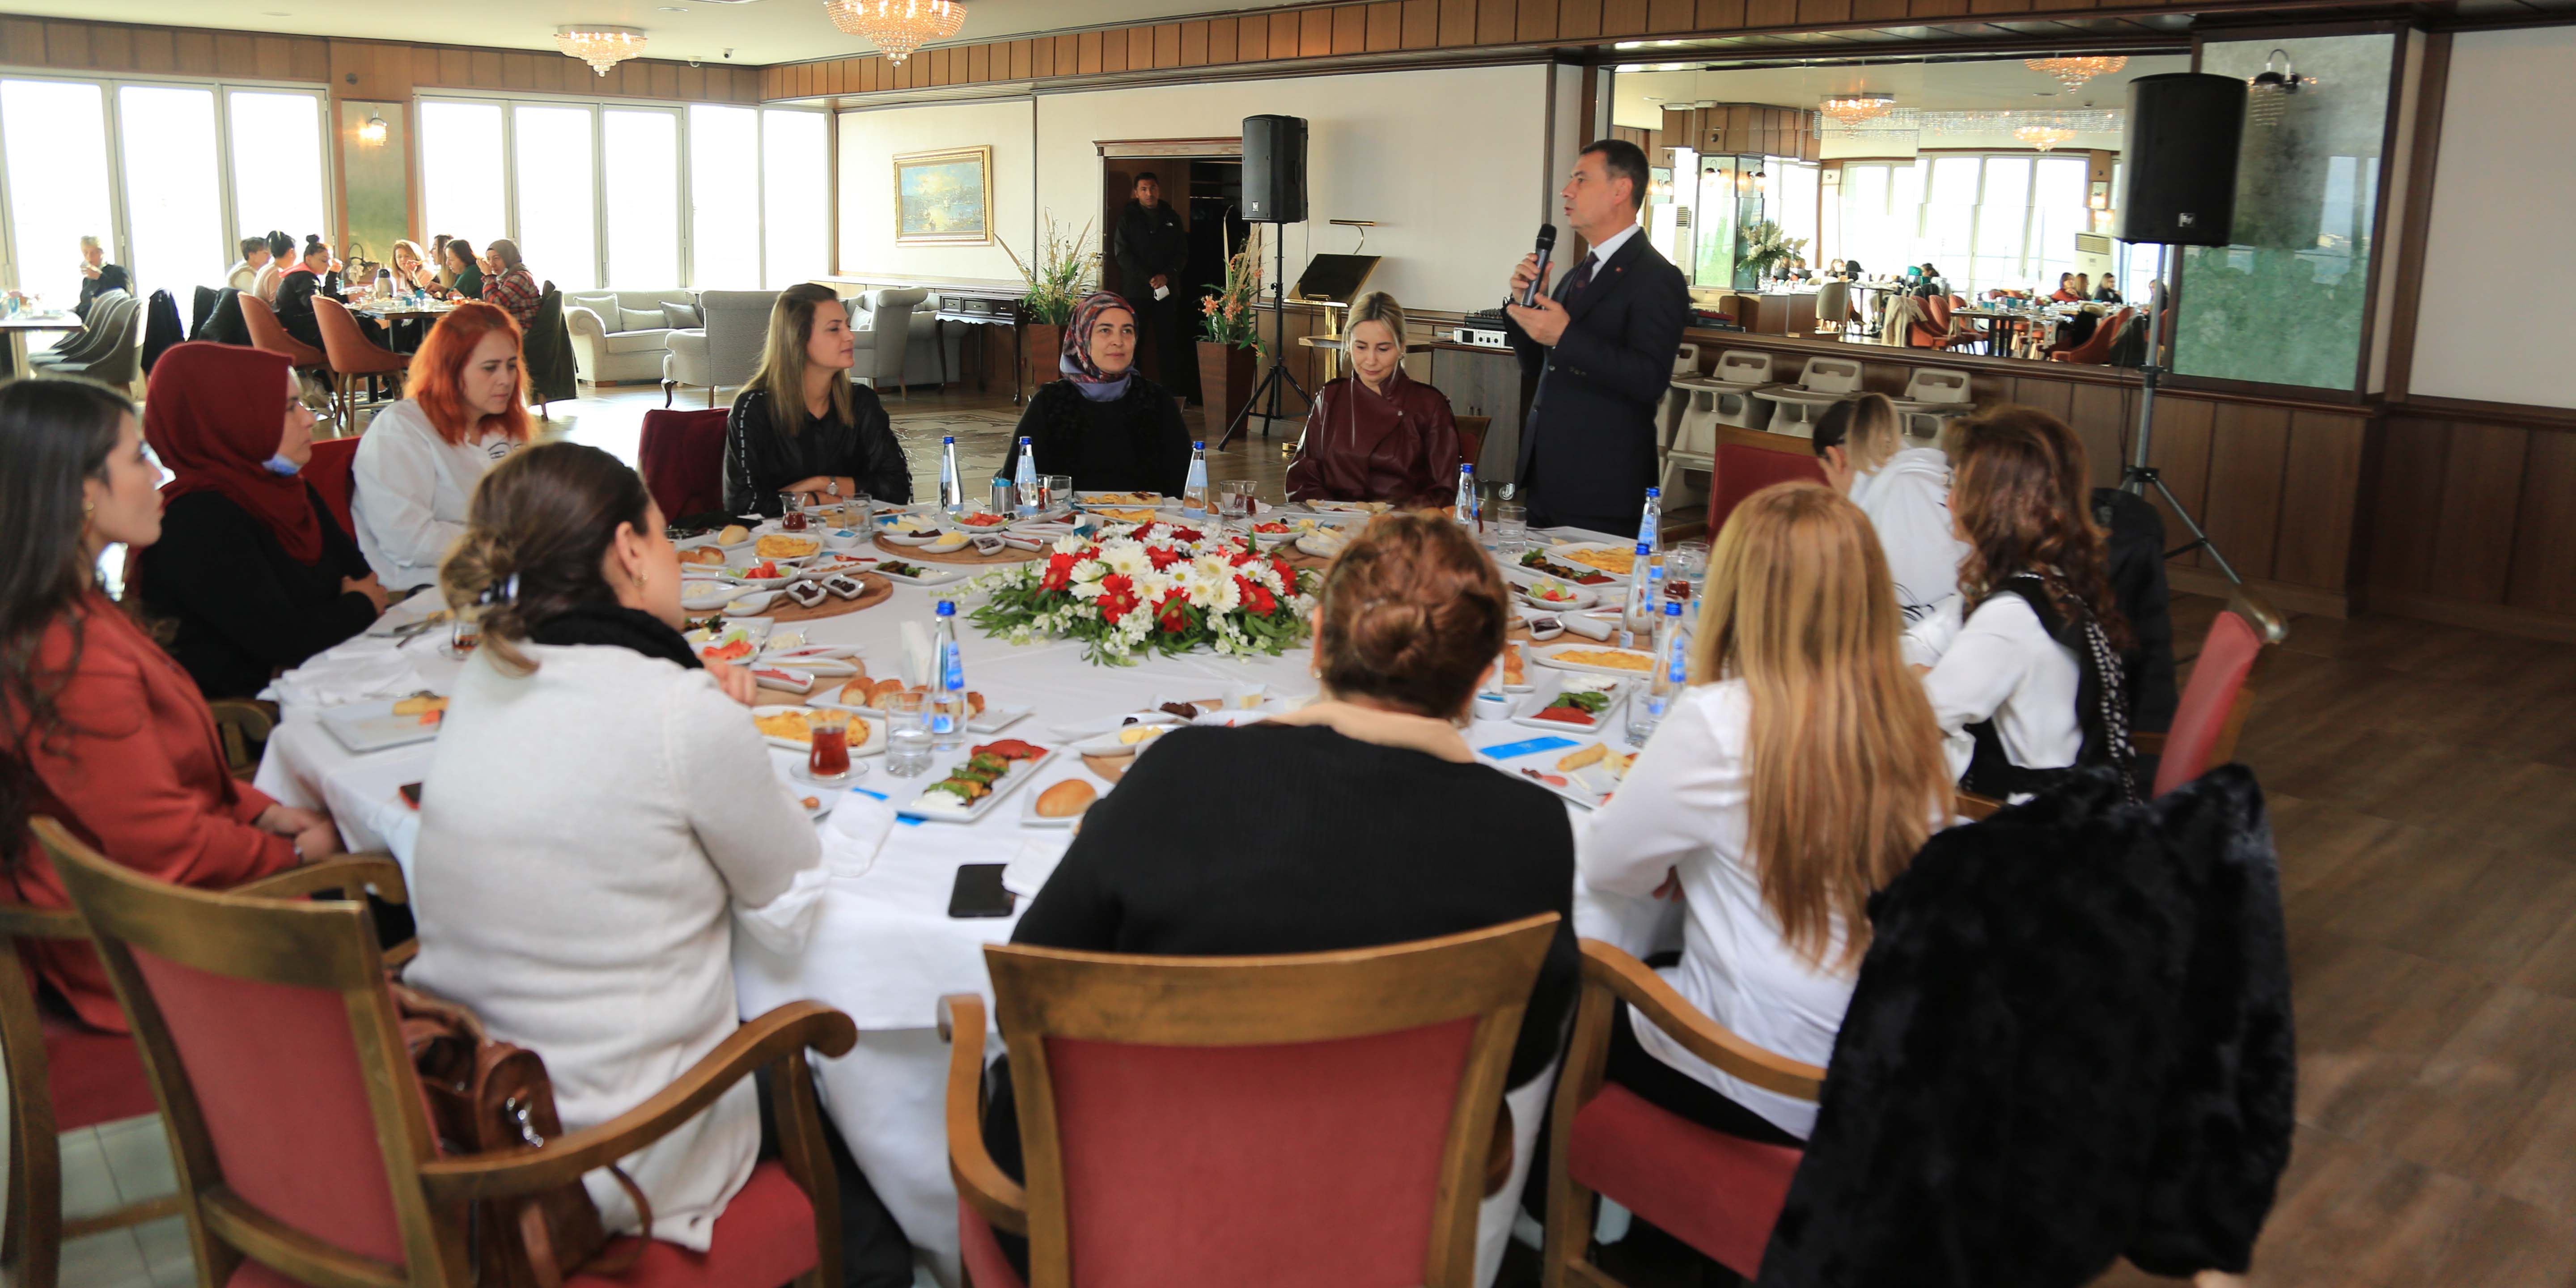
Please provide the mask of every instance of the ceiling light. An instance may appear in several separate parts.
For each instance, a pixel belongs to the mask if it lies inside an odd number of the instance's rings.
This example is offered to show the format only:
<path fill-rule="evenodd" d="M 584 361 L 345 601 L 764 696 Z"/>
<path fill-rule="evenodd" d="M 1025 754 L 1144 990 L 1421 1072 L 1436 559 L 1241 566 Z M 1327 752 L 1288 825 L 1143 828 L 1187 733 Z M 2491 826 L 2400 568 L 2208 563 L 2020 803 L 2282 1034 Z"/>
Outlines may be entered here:
<path fill-rule="evenodd" d="M 645 32 L 633 28 L 609 26 L 592 27 L 567 24 L 558 28 L 555 40 L 557 48 L 566 55 L 587 62 L 599 76 L 605 77 L 618 62 L 640 56 L 646 44 Z"/>
<path fill-rule="evenodd" d="M 2059 143 L 2074 137 L 2074 131 L 2057 125 L 2034 124 L 2017 127 L 2012 133 L 2016 139 L 2043 152 L 2048 152 Z"/>
<path fill-rule="evenodd" d="M 2125 68 L 2129 60 L 2127 56 L 2085 55 L 2067 55 L 2024 59 L 2026 68 L 2056 78 L 2069 93 L 2096 77 L 2115 73 Z"/>
<path fill-rule="evenodd" d="M 1864 92 L 1828 97 L 1821 100 L 1818 106 L 1820 112 L 1848 128 L 1883 115 L 1891 109 L 1896 101 L 1892 94 Z"/>
<path fill-rule="evenodd" d="M 2249 117 L 2258 126 L 2269 129 L 2277 126 L 2286 109 L 2288 96 L 2297 93 L 2305 85 L 2314 84 L 2314 78 L 2299 78 L 2287 52 L 2276 47 L 2267 56 L 2264 70 L 2249 79 Z"/>
<path fill-rule="evenodd" d="M 825 0 L 826 11 L 840 31 L 872 40 L 891 63 L 900 64 L 924 44 L 954 36 L 962 29 L 967 14 L 963 0 Z"/>

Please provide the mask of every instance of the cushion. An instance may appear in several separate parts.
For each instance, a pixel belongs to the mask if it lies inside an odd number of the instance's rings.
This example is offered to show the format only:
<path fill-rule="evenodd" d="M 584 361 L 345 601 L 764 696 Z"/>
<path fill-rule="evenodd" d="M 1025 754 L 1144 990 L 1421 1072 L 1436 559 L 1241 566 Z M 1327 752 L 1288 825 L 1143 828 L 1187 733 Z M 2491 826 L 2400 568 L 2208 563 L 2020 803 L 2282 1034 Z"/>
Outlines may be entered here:
<path fill-rule="evenodd" d="M 814 1267 L 819 1257 L 812 1204 L 778 1162 L 759 1164 L 742 1190 L 733 1196 L 713 1226 L 710 1250 L 701 1254 L 664 1241 L 651 1241 L 638 1263 L 616 1277 L 581 1273 L 568 1278 L 569 1288 L 775 1288 L 792 1282 Z M 613 1239 L 611 1251 L 620 1251 L 632 1238 Z"/>
<path fill-rule="evenodd" d="M 703 321 L 698 306 L 691 304 L 665 303 L 659 308 L 664 320 L 660 325 L 674 329 L 699 327 Z"/>
<path fill-rule="evenodd" d="M 46 1015 L 40 1019 L 56 1131 L 68 1132 L 95 1125 L 155 1113 L 159 1110 L 133 1040 L 126 1035 L 98 1032 L 73 1021 Z"/>
<path fill-rule="evenodd" d="M 615 292 L 571 292 L 564 295 L 565 307 L 579 306 L 588 309 L 600 318 L 608 330 L 613 331 L 620 329 L 620 300 Z"/>
<path fill-rule="evenodd" d="M 1598 1095 L 1577 1114 L 1566 1166 L 1572 1178 L 1750 1280 L 1758 1275 L 1761 1258 L 1803 1153 L 1799 1149 L 1750 1141 L 1695 1124 L 1652 1104 L 1615 1082 L 1604 1082 Z"/>
<path fill-rule="evenodd" d="M 663 311 L 659 309 L 628 309 L 621 307 L 619 311 L 620 323 L 616 330 L 623 332 L 665 329 L 667 325 Z"/>
<path fill-rule="evenodd" d="M 635 352 L 658 352 L 665 348 L 665 338 L 670 332 L 660 325 L 658 315 L 652 328 L 624 331 L 604 337 L 601 343 L 602 351 L 612 354 Z"/>

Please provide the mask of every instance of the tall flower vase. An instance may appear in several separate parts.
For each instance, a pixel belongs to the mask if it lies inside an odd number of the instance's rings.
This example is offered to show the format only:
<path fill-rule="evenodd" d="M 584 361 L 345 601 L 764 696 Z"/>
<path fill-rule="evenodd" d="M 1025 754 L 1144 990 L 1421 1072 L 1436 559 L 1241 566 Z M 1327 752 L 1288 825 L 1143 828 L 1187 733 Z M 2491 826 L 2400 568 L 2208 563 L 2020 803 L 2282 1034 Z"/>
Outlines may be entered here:
<path fill-rule="evenodd" d="M 1257 379 L 1257 351 L 1216 341 L 1200 340 L 1196 345 L 1202 398 L 1203 436 L 1209 442 L 1219 441 L 1249 400 Z"/>
<path fill-rule="evenodd" d="M 1064 329 L 1062 325 L 1031 322 L 1025 325 L 1023 354 L 1030 390 L 1034 390 L 1058 379 Z"/>

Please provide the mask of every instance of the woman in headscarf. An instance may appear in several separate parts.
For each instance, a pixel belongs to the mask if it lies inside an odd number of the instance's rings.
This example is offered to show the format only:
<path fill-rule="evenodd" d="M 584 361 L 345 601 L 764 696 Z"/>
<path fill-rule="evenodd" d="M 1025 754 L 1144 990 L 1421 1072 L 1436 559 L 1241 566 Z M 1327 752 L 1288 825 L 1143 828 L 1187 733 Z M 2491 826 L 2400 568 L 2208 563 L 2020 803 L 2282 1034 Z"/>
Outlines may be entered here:
<path fill-rule="evenodd" d="M 298 471 L 311 459 L 314 415 L 296 399 L 288 358 L 267 351 L 191 341 L 164 352 L 149 381 L 143 435 L 174 478 L 163 486 L 162 538 L 138 556 L 143 603 L 149 615 L 175 623 L 169 649 L 207 698 L 255 696 L 274 675 L 365 630 L 383 610 L 387 597 L 356 545 Z"/>
<path fill-rule="evenodd" d="M 1137 334 L 1134 310 L 1121 297 L 1103 291 L 1083 299 L 1066 331 L 1059 369 L 1063 378 L 1039 388 L 1025 410 L 1016 433 L 1030 440 L 1040 473 L 1072 476 L 1077 490 L 1148 491 L 1177 496 L 1184 488 L 1193 442 L 1174 395 L 1133 369 Z"/>

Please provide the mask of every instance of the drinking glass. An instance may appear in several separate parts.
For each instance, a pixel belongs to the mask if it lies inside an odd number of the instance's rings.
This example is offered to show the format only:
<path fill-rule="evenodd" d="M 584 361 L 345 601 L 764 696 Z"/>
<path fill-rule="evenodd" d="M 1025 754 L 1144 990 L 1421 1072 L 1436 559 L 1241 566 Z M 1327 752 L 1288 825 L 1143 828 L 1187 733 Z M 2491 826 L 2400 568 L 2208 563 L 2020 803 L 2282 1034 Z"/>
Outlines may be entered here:
<path fill-rule="evenodd" d="M 1225 480 L 1218 483 L 1221 515 L 1230 522 L 1248 520 L 1253 514 L 1257 483 L 1252 480 Z"/>
<path fill-rule="evenodd" d="M 780 492 L 778 496 L 781 517 L 780 528 L 786 531 L 802 531 L 806 526 L 805 500 L 801 494 L 793 492 Z"/>
<path fill-rule="evenodd" d="M 452 620 L 449 648 L 451 656 L 461 658 L 472 653 L 479 645 L 481 630 L 478 616 L 471 611 L 458 611 Z"/>
<path fill-rule="evenodd" d="M 934 748 L 950 750 L 964 745 L 967 739 L 969 722 L 972 716 L 971 703 L 965 691 L 938 689 L 928 694 L 927 710 Z"/>
<path fill-rule="evenodd" d="M 817 708 L 808 711 L 807 718 L 811 740 L 807 770 L 809 778 L 819 782 L 838 782 L 850 776 L 852 766 L 849 745 L 850 713 L 842 710 Z"/>
<path fill-rule="evenodd" d="M 863 489 L 853 493 L 845 505 L 847 520 L 846 526 L 866 532 L 872 516 L 873 504 L 871 497 Z"/>
<path fill-rule="evenodd" d="M 932 736 L 929 728 L 928 693 L 920 691 L 907 691 L 890 695 L 885 711 L 888 746 L 885 758 L 886 772 L 897 777 L 914 777 L 929 771 L 932 753 Z"/>
<path fill-rule="evenodd" d="M 1041 477 L 1042 499 L 1042 511 L 1052 513 L 1059 509 L 1070 509 L 1074 496 L 1073 477 L 1068 475 L 1045 475 Z"/>
<path fill-rule="evenodd" d="M 1666 561 L 1666 592 L 1668 598 L 1682 601 L 1686 613 L 1705 574 L 1709 550 L 1706 541 L 1691 540 L 1676 544 L 1668 550 Z"/>
<path fill-rule="evenodd" d="M 1493 507 L 1498 554 L 1508 560 L 1517 560 L 1527 547 L 1527 514 L 1525 505 L 1509 502 L 1498 502 Z"/>

